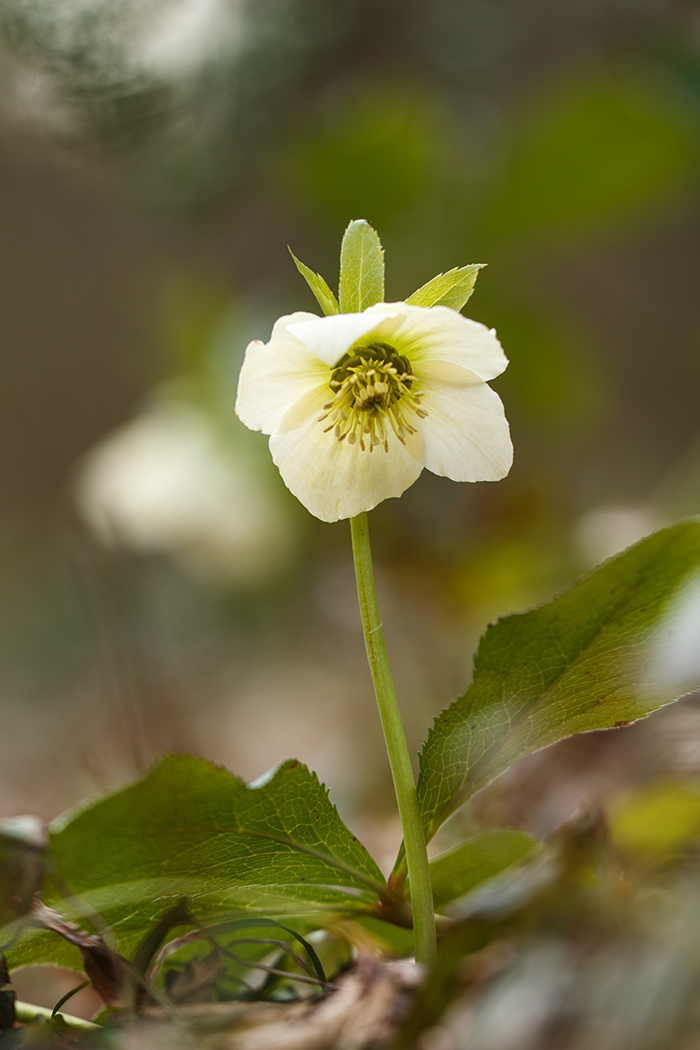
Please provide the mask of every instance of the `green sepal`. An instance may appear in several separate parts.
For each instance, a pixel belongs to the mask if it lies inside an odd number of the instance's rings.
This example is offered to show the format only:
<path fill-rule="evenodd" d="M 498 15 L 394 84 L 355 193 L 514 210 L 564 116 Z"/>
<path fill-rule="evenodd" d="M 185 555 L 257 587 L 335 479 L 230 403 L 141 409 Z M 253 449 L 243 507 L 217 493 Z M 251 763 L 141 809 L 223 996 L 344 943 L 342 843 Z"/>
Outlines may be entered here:
<path fill-rule="evenodd" d="M 314 272 L 296 257 L 290 247 L 287 247 L 299 272 L 305 279 L 325 315 L 331 315 L 340 313 L 340 307 L 334 294 L 322 276 Z"/>
<path fill-rule="evenodd" d="M 405 302 L 409 305 L 423 307 L 446 306 L 458 311 L 462 309 L 472 294 L 479 271 L 487 264 L 473 264 L 468 266 L 454 268 L 443 274 L 439 274 L 414 292 Z"/>
<path fill-rule="evenodd" d="M 343 313 L 358 313 L 373 305 L 384 301 L 384 255 L 380 240 L 374 229 L 364 220 L 354 220 L 348 225 L 341 244 L 339 297 L 340 309 Z"/>

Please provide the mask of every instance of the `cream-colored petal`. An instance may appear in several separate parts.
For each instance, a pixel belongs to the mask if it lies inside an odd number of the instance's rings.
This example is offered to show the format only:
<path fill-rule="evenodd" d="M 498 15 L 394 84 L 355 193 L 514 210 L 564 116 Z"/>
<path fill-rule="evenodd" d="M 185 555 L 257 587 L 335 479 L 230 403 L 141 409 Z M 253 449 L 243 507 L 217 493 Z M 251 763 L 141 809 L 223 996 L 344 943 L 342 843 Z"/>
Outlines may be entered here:
<path fill-rule="evenodd" d="M 363 452 L 358 444 L 350 445 L 346 441 L 338 441 L 332 432 L 323 433 L 324 424 L 313 421 L 287 432 L 274 434 L 270 439 L 270 451 L 286 485 L 310 512 L 322 520 L 329 522 L 352 517 L 375 506 L 385 499 L 398 496 L 418 478 L 422 469 L 422 440 L 419 434 L 411 435 L 410 446 L 405 446 L 392 434 L 389 440 L 389 453 L 380 446 Z"/>
<path fill-rule="evenodd" d="M 333 398 L 333 392 L 328 384 L 329 370 L 325 369 L 323 382 L 309 389 L 294 402 L 280 420 L 274 433 L 285 433 L 304 425 L 313 420 L 319 421 L 319 416 L 324 415 L 324 406 Z"/>
<path fill-rule="evenodd" d="M 361 313 L 332 315 L 289 325 L 288 330 L 329 367 L 334 367 L 347 351 L 360 339 L 369 333 L 383 321 L 395 315 L 391 310 L 373 314 Z"/>
<path fill-rule="evenodd" d="M 425 466 L 434 473 L 458 481 L 494 481 L 503 478 L 511 467 L 513 454 L 508 425 L 500 398 L 489 386 L 465 370 L 451 364 L 435 362 L 423 365 L 419 390 L 424 391 L 420 406 L 429 414 L 418 424 L 424 440 Z"/>
<path fill-rule="evenodd" d="M 404 318 L 402 326 L 395 330 L 392 344 L 402 354 L 407 356 L 414 370 L 425 360 L 440 360 L 450 362 L 472 371 L 483 380 L 493 379 L 504 371 L 508 363 L 494 330 L 463 316 L 450 308 L 438 306 L 429 308 L 408 306 L 404 303 L 379 304 L 368 309 L 365 313 L 378 315 L 389 313 L 394 316 L 399 315 Z"/>
<path fill-rule="evenodd" d="M 281 316 L 274 324 L 269 342 L 273 342 L 286 333 L 291 325 L 316 321 L 321 319 L 318 315 L 305 311 L 295 311 L 293 314 Z"/>
<path fill-rule="evenodd" d="M 275 325 L 270 342 L 265 344 L 258 340 L 251 342 L 247 348 L 239 379 L 235 411 L 243 423 L 251 429 L 273 434 L 294 404 L 316 390 L 329 388 L 330 371 L 326 365 L 287 330 L 287 324 L 301 318 L 305 320 L 315 315 L 299 313 L 278 319 Z"/>

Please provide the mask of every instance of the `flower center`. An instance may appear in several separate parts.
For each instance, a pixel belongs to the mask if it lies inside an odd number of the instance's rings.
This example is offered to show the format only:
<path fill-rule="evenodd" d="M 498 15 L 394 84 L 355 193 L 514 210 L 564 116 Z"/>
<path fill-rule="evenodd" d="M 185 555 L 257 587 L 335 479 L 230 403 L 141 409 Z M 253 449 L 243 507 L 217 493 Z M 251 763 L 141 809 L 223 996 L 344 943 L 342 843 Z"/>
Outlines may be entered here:
<path fill-rule="evenodd" d="M 409 360 L 387 344 L 377 343 L 366 347 L 354 348 L 343 356 L 332 373 L 329 385 L 334 395 L 324 406 L 319 421 L 330 420 L 324 432 L 332 430 L 339 441 L 347 440 L 350 445 L 359 442 L 362 451 L 381 445 L 388 451 L 389 427 L 404 445 L 407 436 L 417 430 L 408 422 L 407 415 L 412 412 L 421 417 L 428 415 L 420 406 L 421 393 L 412 388 L 417 378 L 412 374 Z"/>

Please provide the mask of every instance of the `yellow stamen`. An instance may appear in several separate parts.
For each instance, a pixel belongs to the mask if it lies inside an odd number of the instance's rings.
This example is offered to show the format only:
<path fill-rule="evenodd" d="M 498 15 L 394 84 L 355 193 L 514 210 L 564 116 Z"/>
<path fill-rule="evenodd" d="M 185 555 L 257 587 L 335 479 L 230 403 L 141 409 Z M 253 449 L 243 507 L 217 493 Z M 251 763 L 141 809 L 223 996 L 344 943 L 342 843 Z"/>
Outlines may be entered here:
<path fill-rule="evenodd" d="M 411 389 L 417 378 L 411 373 L 410 361 L 385 343 L 353 349 L 344 356 L 333 371 L 329 385 L 335 396 L 324 405 L 318 422 L 328 419 L 329 423 L 324 432 L 334 431 L 335 436 L 340 442 L 346 438 L 351 445 L 358 441 L 362 451 L 381 445 L 388 454 L 389 448 L 389 435 L 391 430 L 404 445 L 408 436 L 417 430 L 407 419 L 411 412 L 424 419 L 428 414 L 419 406 L 422 393 Z"/>

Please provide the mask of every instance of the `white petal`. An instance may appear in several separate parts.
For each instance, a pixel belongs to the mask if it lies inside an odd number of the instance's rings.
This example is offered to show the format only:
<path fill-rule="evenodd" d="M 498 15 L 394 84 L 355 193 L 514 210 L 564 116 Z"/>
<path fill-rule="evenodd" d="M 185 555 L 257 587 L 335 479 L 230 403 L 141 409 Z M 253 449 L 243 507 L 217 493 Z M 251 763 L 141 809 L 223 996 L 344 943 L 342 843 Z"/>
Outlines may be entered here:
<path fill-rule="evenodd" d="M 242 422 L 251 429 L 271 433 L 275 432 L 292 406 L 313 391 L 323 388 L 327 390 L 330 377 L 329 369 L 321 360 L 287 331 L 287 323 L 300 318 L 304 320 L 315 316 L 305 313 L 297 313 L 279 319 L 274 326 L 270 342 L 265 344 L 258 340 L 251 342 L 247 348 L 239 379 L 235 410 Z"/>
<path fill-rule="evenodd" d="M 371 509 L 386 498 L 397 497 L 417 479 L 422 469 L 422 442 L 418 434 L 411 435 L 410 446 L 403 446 L 393 434 L 389 439 L 389 453 L 381 446 L 363 452 L 358 443 L 350 446 L 347 441 L 338 441 L 332 431 L 323 433 L 323 424 L 314 420 L 286 433 L 273 435 L 270 439 L 270 451 L 286 485 L 310 512 L 323 521 L 333 521 L 348 518 Z"/>
<path fill-rule="evenodd" d="M 324 382 L 308 390 L 291 405 L 281 418 L 274 433 L 285 433 L 304 425 L 312 420 L 319 421 L 319 416 L 323 414 L 324 406 L 333 398 L 333 393 L 328 384 L 328 380 L 330 373 L 328 369 L 324 368 Z"/>
<path fill-rule="evenodd" d="M 269 342 L 271 343 L 276 341 L 287 333 L 290 325 L 311 322 L 320 320 L 319 316 L 306 311 L 295 311 L 292 315 L 282 315 L 274 324 Z"/>
<path fill-rule="evenodd" d="M 419 423 L 425 446 L 425 466 L 434 473 L 458 481 L 494 481 L 503 478 L 510 469 L 513 454 L 508 425 L 500 398 L 490 387 L 465 370 L 452 365 L 435 362 L 423 366 L 420 387 L 424 394 L 420 405 L 429 415 Z"/>
<path fill-rule="evenodd" d="M 383 321 L 396 315 L 396 311 L 384 311 L 370 315 L 366 313 L 337 314 L 289 325 L 287 330 L 305 345 L 313 353 L 330 367 L 334 367 L 343 356 L 356 342 L 375 328 Z"/>
<path fill-rule="evenodd" d="M 440 360 L 450 362 L 472 371 L 483 380 L 493 379 L 504 371 L 508 363 L 494 330 L 470 319 L 447 307 L 438 306 L 429 308 L 408 306 L 404 303 L 391 304 L 379 304 L 368 309 L 365 313 L 378 315 L 390 311 L 393 317 L 398 313 L 405 318 L 402 326 L 396 331 L 393 344 L 400 353 L 406 355 L 414 369 L 424 360 Z"/>

